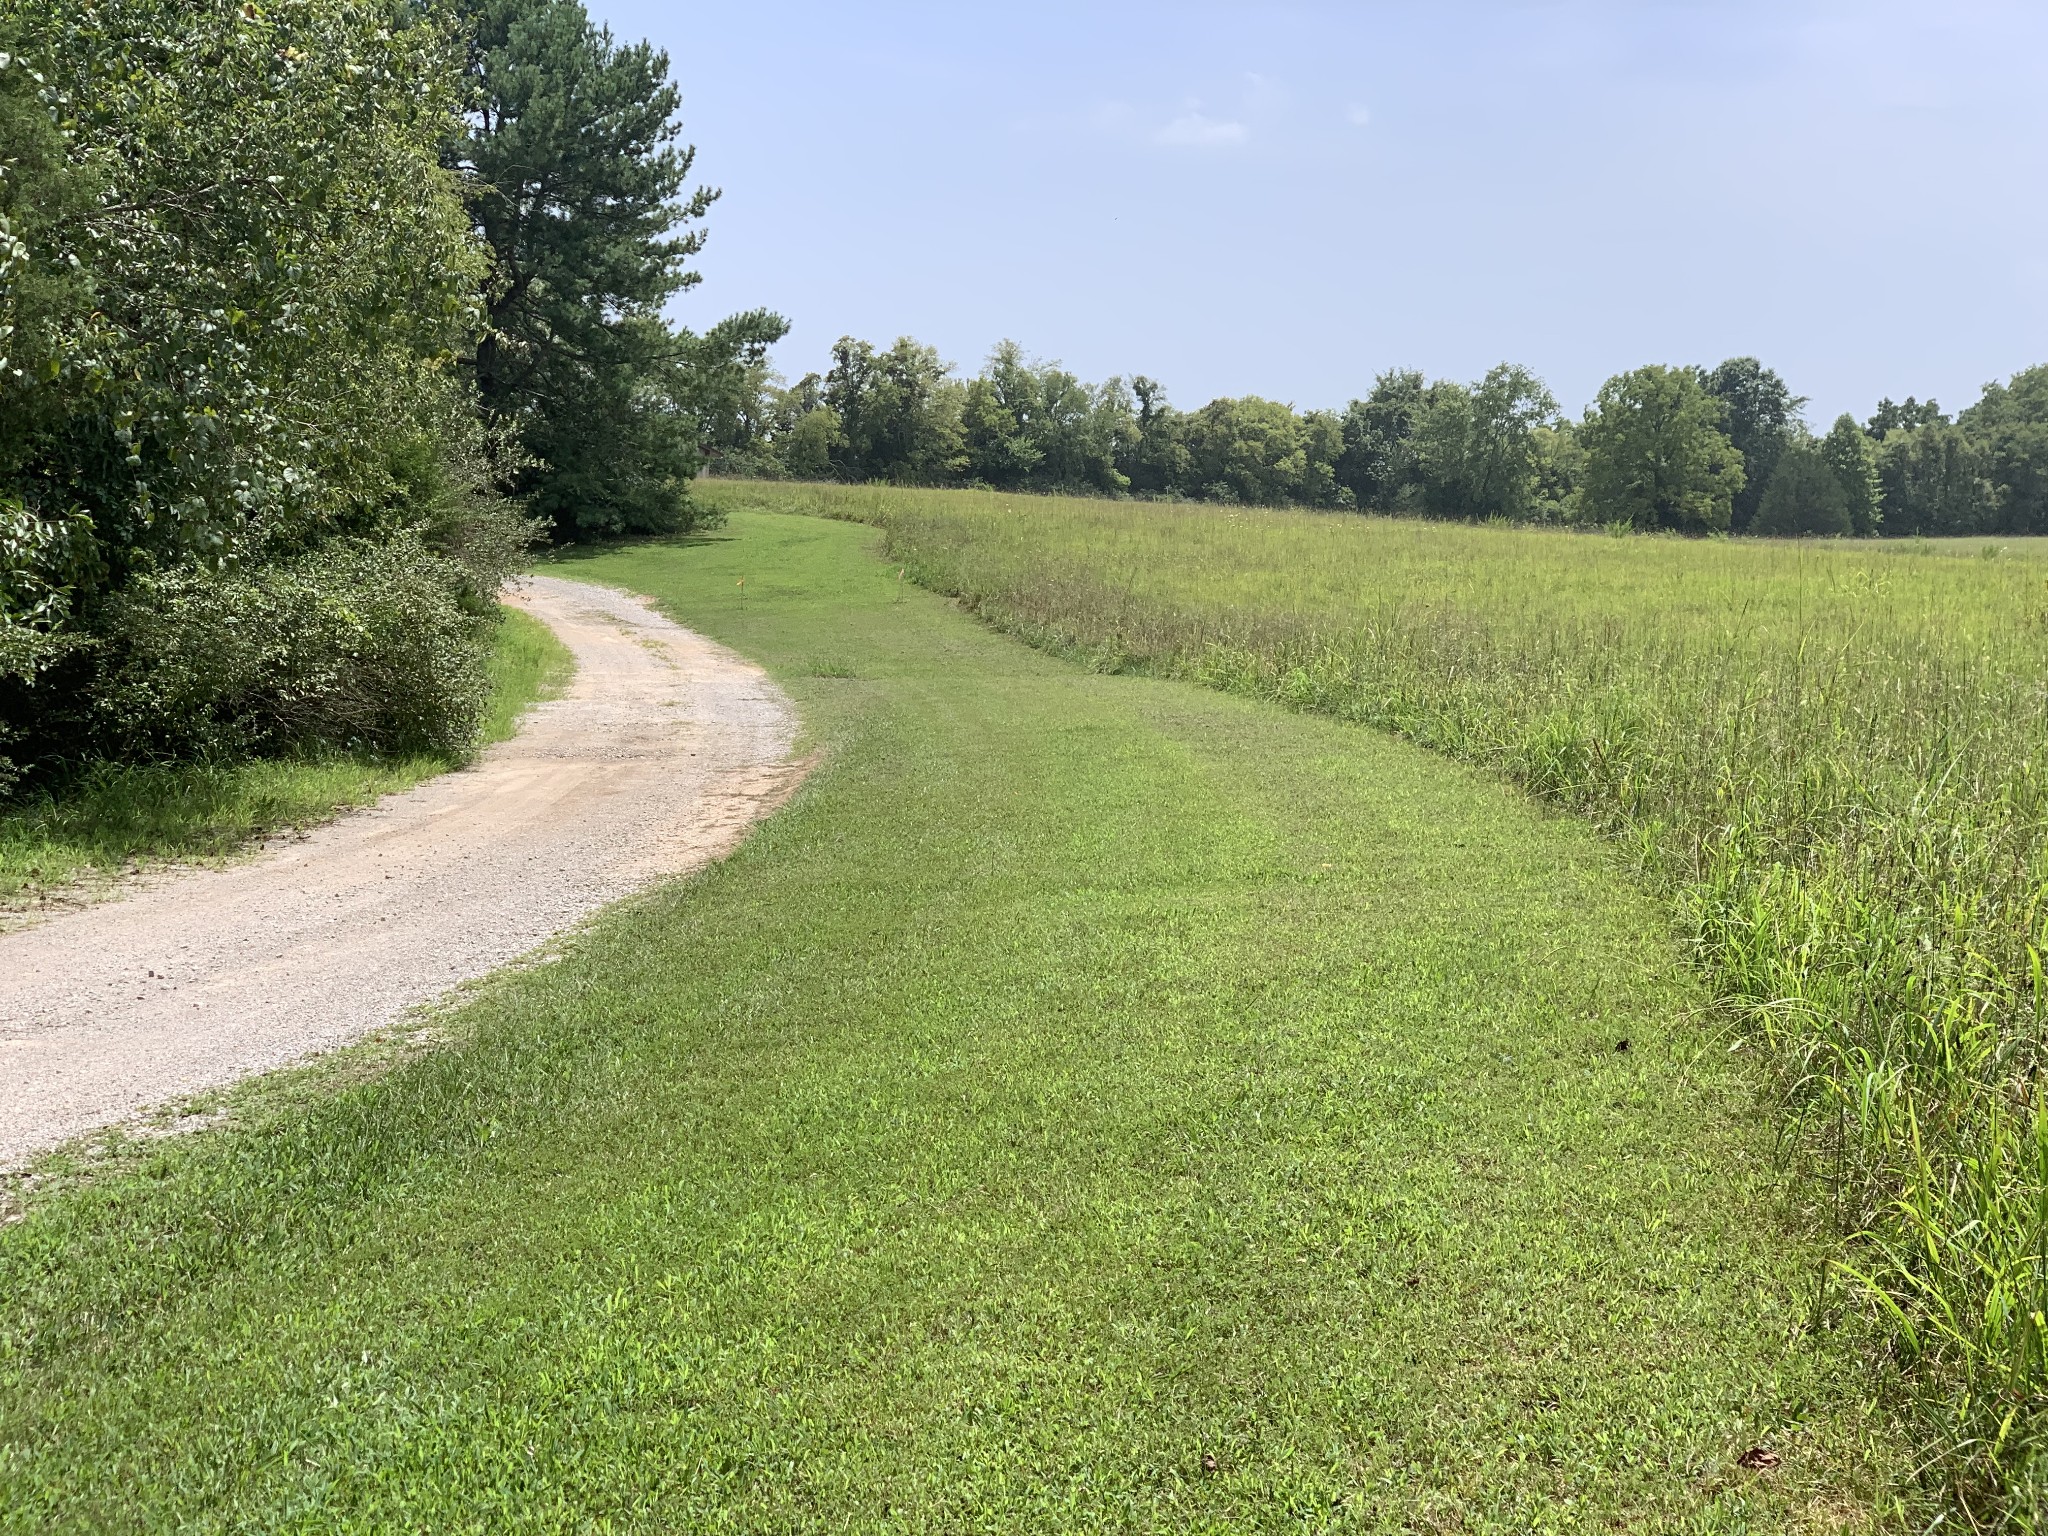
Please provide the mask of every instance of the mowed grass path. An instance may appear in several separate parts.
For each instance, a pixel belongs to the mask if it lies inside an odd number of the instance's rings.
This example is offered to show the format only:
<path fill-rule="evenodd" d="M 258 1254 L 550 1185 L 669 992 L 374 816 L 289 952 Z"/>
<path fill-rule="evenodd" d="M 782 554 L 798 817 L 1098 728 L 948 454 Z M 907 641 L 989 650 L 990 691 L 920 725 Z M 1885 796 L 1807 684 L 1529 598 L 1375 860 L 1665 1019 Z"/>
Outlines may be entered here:
<path fill-rule="evenodd" d="M 1085 673 L 989 633 L 876 562 L 869 529 L 808 519 L 741 515 L 722 536 L 570 563 L 564 573 L 628 586 L 776 669 L 826 757 L 802 795 L 722 866 L 608 915 L 558 962 L 496 981 L 451 1024 L 456 1043 L 370 1079 L 254 1098 L 244 1128 L 165 1146 L 146 1172 L 46 1199 L 0 1238 L 0 1524 L 11 1530 L 813 1531 L 1830 1529 L 1866 1523 L 1876 1452 L 1851 1369 L 1799 1333 L 1813 1302 L 1814 1252 L 1786 1227 L 1753 1091 L 1686 1013 L 1697 999 L 1652 903 L 1628 892 L 1591 836 L 1477 775 L 1379 735 L 1177 684 Z M 1784 1457 L 1766 1476 L 1734 1465 L 1756 1443 Z"/>

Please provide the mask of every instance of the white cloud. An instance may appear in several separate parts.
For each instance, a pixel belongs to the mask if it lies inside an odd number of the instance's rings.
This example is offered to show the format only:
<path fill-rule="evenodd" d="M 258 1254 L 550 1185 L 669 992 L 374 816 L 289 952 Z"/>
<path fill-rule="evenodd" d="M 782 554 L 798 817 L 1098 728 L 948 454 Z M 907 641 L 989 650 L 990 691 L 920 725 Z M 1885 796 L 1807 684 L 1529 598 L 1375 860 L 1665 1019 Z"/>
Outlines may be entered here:
<path fill-rule="evenodd" d="M 1153 135 L 1154 141 L 1161 145 L 1208 148 L 1239 144 L 1246 140 L 1249 130 L 1243 122 L 1211 118 L 1191 107 L 1187 112 L 1167 123 Z"/>
<path fill-rule="evenodd" d="M 1346 120 L 1355 127 L 1363 128 L 1369 125 L 1371 121 L 1371 113 L 1369 108 L 1363 105 L 1354 104 L 1347 109 Z"/>

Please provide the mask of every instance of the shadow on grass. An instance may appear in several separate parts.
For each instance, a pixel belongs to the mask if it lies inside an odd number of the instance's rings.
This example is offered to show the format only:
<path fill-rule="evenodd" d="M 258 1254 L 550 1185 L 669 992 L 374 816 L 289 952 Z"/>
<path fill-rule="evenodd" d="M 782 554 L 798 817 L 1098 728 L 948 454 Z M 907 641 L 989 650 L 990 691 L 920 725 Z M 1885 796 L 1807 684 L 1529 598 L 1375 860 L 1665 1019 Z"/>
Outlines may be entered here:
<path fill-rule="evenodd" d="M 653 536 L 552 546 L 537 553 L 533 561 L 536 571 L 552 565 L 580 563 L 622 553 L 653 548 L 687 548 L 725 544 L 733 541 L 733 535 L 720 532 L 692 532 L 683 534 Z"/>

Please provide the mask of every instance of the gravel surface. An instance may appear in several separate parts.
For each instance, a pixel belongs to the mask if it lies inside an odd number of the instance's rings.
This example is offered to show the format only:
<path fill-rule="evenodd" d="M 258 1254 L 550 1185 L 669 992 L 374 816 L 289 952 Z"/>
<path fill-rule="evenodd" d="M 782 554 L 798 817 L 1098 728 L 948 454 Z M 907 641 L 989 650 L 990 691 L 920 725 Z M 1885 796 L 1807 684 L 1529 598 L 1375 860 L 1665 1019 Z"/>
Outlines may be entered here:
<path fill-rule="evenodd" d="M 797 725 L 790 703 L 759 668 L 612 589 L 537 576 L 508 598 L 548 624 L 574 652 L 578 672 L 564 697 L 534 707 L 513 739 L 491 748 L 474 763 L 227 868 L 177 871 L 139 885 L 128 895 L 0 936 L 0 1167 L 12 1167 L 71 1138 L 162 1104 L 350 1042 L 529 951 L 615 898 L 720 857 L 794 788 L 803 768 L 789 760 Z"/>

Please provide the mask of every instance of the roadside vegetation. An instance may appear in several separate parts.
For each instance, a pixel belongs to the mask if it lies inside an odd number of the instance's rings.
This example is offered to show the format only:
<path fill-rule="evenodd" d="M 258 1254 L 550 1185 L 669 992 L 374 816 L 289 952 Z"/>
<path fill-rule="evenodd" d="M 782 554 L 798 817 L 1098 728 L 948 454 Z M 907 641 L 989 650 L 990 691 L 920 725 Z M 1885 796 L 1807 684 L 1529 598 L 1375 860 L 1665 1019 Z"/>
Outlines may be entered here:
<path fill-rule="evenodd" d="M 459 763 L 486 736 L 498 588 L 536 538 L 683 530 L 697 517 L 686 491 L 702 462 L 696 403 L 783 331 L 774 315 L 741 315 L 700 338 L 663 322 L 661 305 L 689 284 L 712 191 L 691 192 L 665 55 L 614 41 L 574 0 L 302 0 L 267 7 L 230 0 L 0 0 L 0 814 L 70 826 L 99 850 L 220 838 L 411 777 L 421 762 Z M 382 762 L 352 779 L 340 757 Z M 304 765 L 317 759 L 331 777 L 315 790 Z"/>
<path fill-rule="evenodd" d="M 365 805 L 459 764 L 446 754 L 399 756 L 327 751 L 292 757 L 141 764 L 101 763 L 61 794 L 31 793 L 0 806 L 0 919 L 9 909 L 26 910 L 155 862 L 219 857 L 262 837 L 321 822 L 343 808 Z M 561 689 L 571 673 L 573 659 L 545 624 L 509 609 L 493 632 L 478 746 L 510 738 L 524 709 Z"/>
<path fill-rule="evenodd" d="M 999 343 L 976 376 L 962 380 L 935 350 L 904 337 L 885 350 L 849 337 L 835 344 L 829 369 L 786 385 L 761 361 L 745 370 L 747 384 L 704 415 L 713 469 L 725 475 L 1365 510 L 1409 517 L 1776 536 L 2048 535 L 2048 366 L 2024 370 L 1951 419 L 1934 401 L 1881 402 L 1865 422 L 1845 414 L 1817 433 L 1785 380 L 1754 357 L 1731 358 L 1714 367 L 1648 365 L 1610 378 L 1580 419 L 1571 418 L 1531 370 L 1506 362 L 1470 384 L 1393 368 L 1342 409 L 1303 409 L 1258 397 L 1220 398 L 1189 412 L 1172 407 L 1160 382 L 1141 376 L 1090 385 L 1058 364 L 1030 360 L 1014 342 Z"/>
<path fill-rule="evenodd" d="M 1897 1379 L 1920 1407 L 1930 1470 L 1975 1518 L 2039 1523 L 2048 1473 L 2048 1124 L 2040 1097 L 2048 996 L 2048 544 L 1909 544 L 1883 547 L 1621 538 L 1288 513 L 947 492 L 725 484 L 725 504 L 857 518 L 886 528 L 889 557 L 914 580 L 956 597 L 991 623 L 1104 670 L 1172 676 L 1380 727 L 1501 774 L 1599 826 L 1673 903 L 1739 1049 L 1763 1053 L 1777 1073 L 1815 1216 L 1837 1235 L 1827 1295 L 1877 1324 Z"/>
<path fill-rule="evenodd" d="M 128 1171 L 38 1197 L 0 1239 L 0 1528 L 25 1531 L 1135 1530 L 1833 1531 L 1887 1518 L 1888 1440 L 1839 1332 L 1812 1333 L 1819 1249 L 1784 1200 L 1769 1135 L 1666 926 L 1583 827 L 1395 739 L 1186 685 L 1090 672 L 991 635 L 873 558 L 874 532 L 841 522 L 735 514 L 730 537 L 624 549 L 564 569 L 654 595 L 673 616 L 765 662 L 795 697 L 824 760 L 798 798 L 721 865 L 605 915 L 551 964 L 504 975 L 434 1023 L 444 1049 L 243 1092 L 240 1124 L 152 1145 Z"/>

